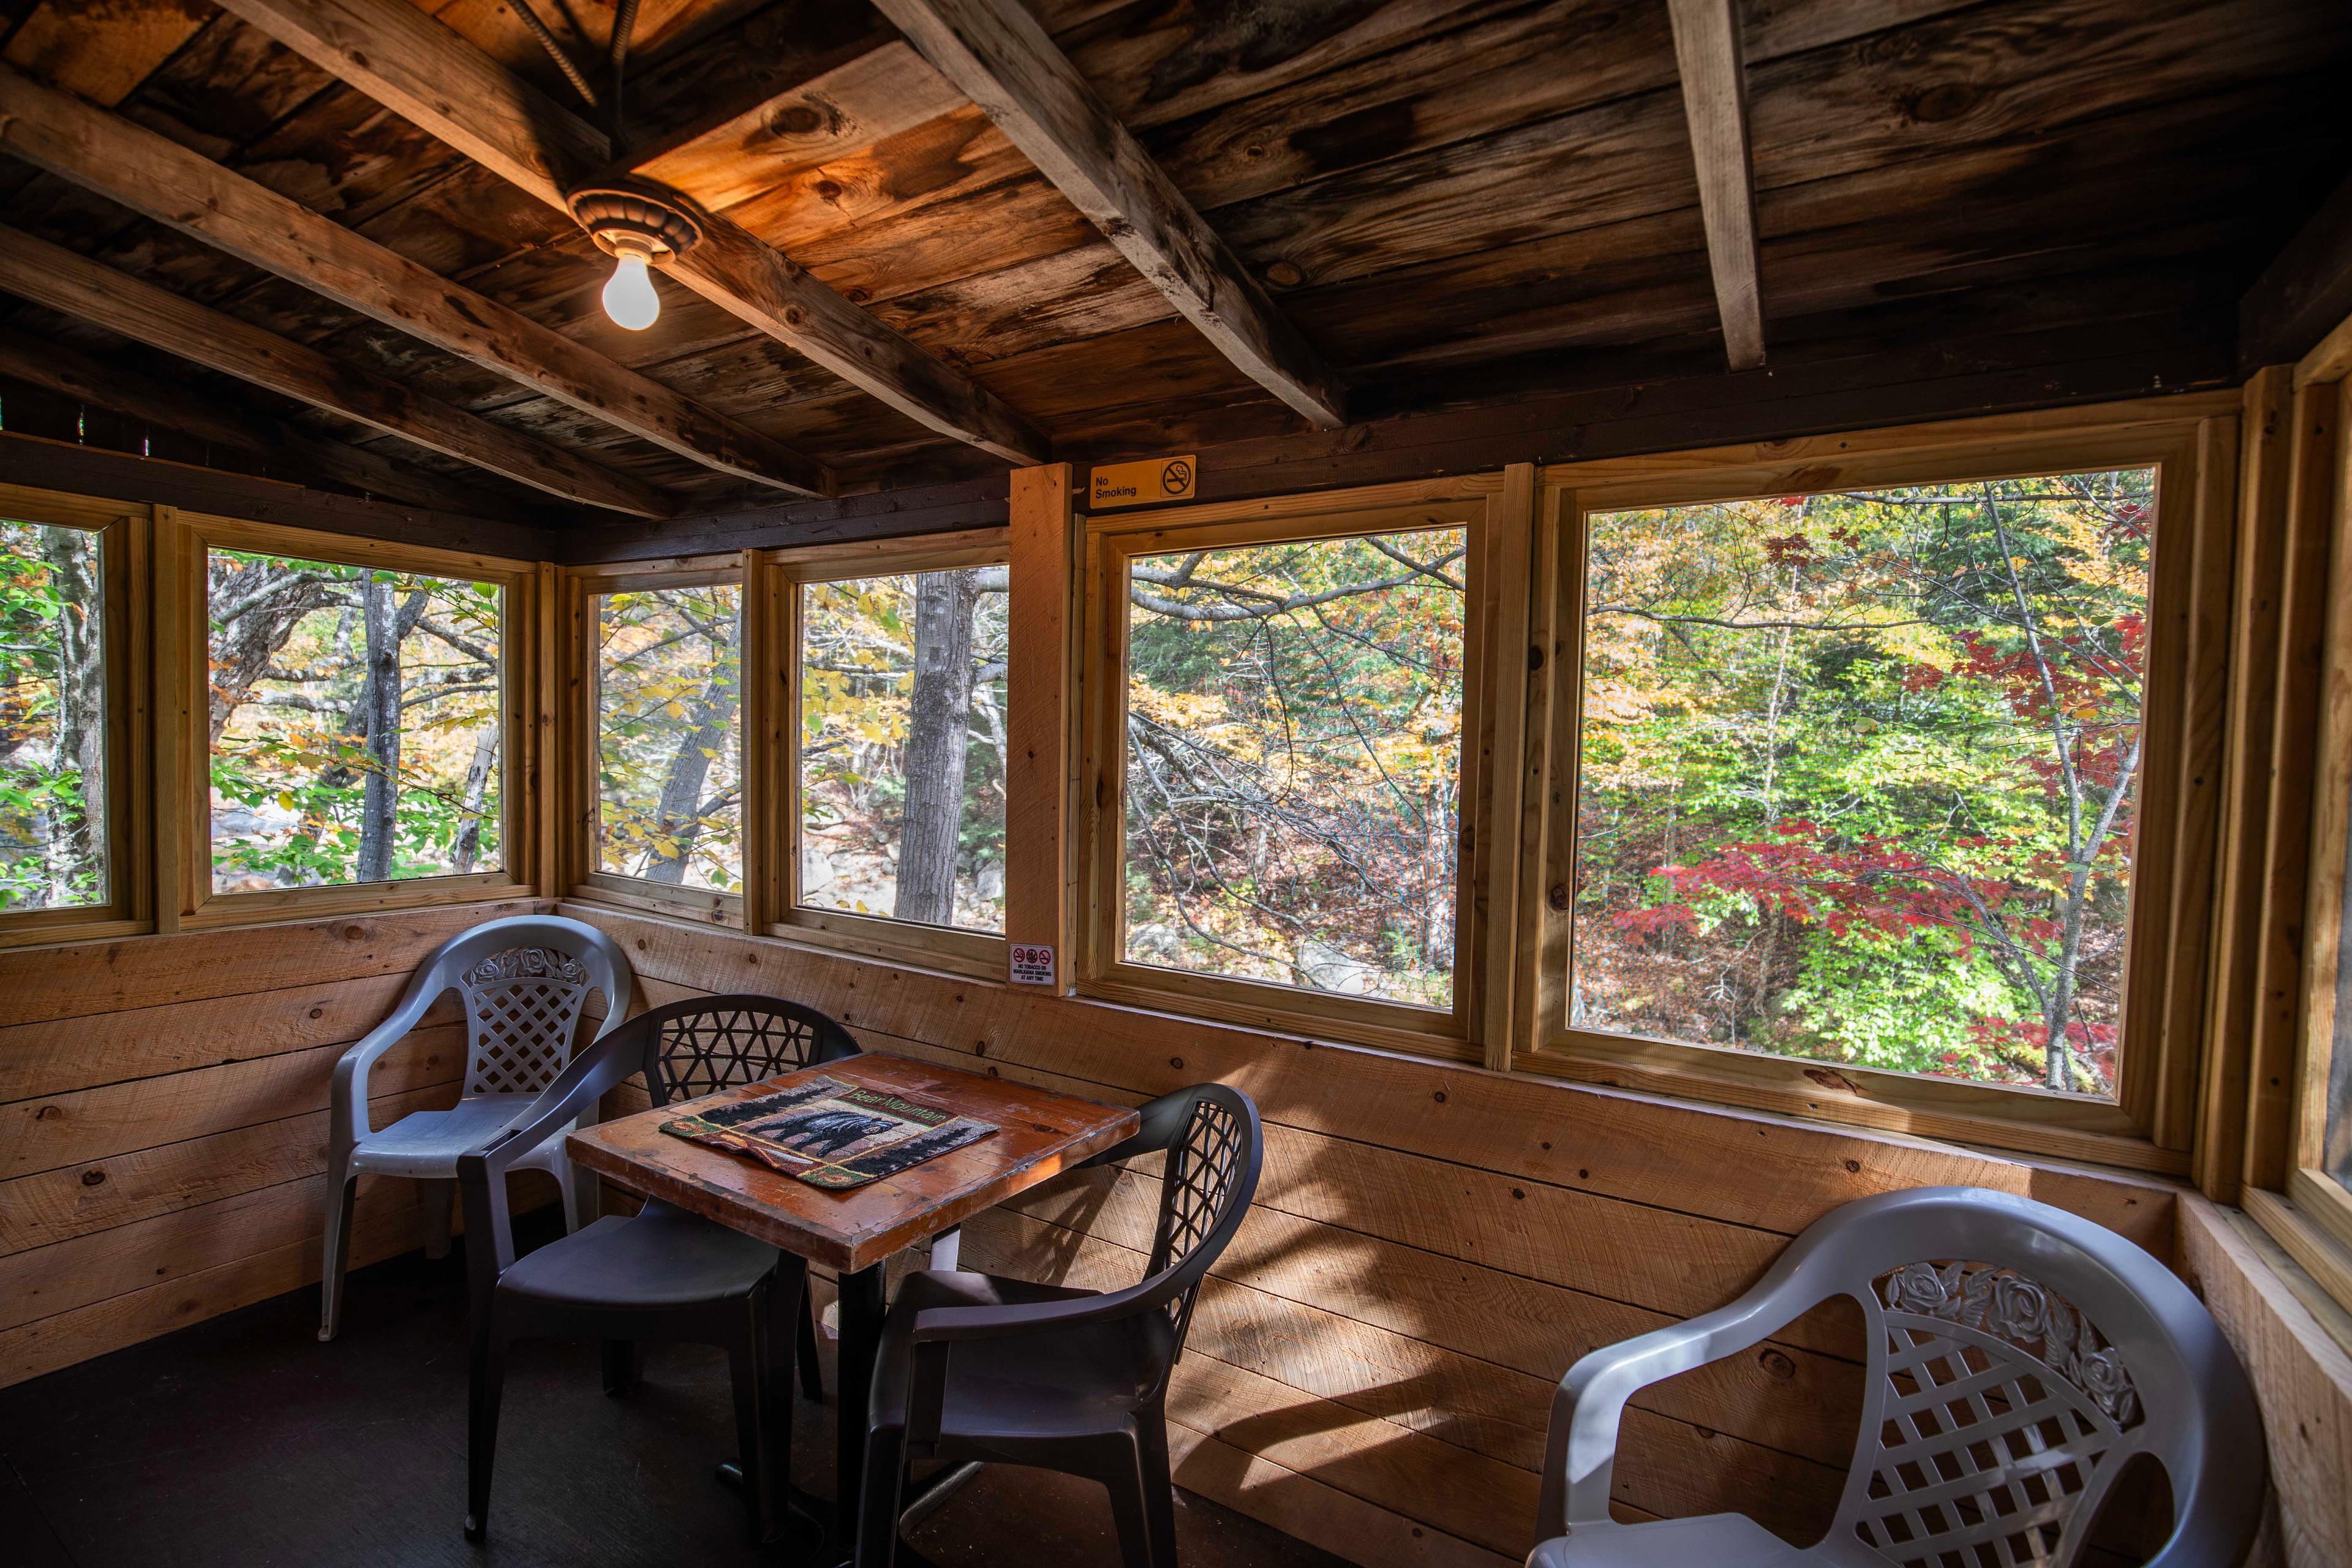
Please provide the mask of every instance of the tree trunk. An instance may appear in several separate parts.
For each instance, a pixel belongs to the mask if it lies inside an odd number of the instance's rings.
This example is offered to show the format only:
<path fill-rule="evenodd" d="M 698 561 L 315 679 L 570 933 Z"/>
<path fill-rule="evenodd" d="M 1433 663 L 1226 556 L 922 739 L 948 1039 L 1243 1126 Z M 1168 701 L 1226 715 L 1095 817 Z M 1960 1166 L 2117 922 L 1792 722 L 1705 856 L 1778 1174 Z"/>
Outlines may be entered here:
<path fill-rule="evenodd" d="M 394 605 L 394 585 L 387 575 L 371 572 L 362 586 L 362 617 L 367 676 L 360 706 L 367 721 L 365 779 L 362 797 L 361 836 L 354 871 L 355 880 L 361 884 L 391 880 L 397 814 L 401 731 L 402 681 L 399 618 Z"/>
<path fill-rule="evenodd" d="M 464 875 L 471 872 L 479 851 L 483 808 L 490 778 L 494 773 L 499 737 L 499 730 L 495 722 L 478 737 L 475 752 L 468 767 L 464 787 L 464 816 L 453 847 L 452 874 Z"/>
<path fill-rule="evenodd" d="M 952 924 L 954 877 L 962 813 L 970 719 L 975 671 L 971 655 L 973 619 L 979 586 L 975 571 L 962 570 L 925 574 L 917 578 L 915 664 L 908 742 L 905 750 L 906 787 L 894 913 L 902 920 L 938 925 Z"/>
<path fill-rule="evenodd" d="M 703 794 L 713 752 L 723 744 L 739 701 L 740 661 L 733 651 L 740 647 L 740 598 L 729 641 L 712 643 L 712 678 L 688 709 L 694 726 L 683 738 L 667 770 L 656 826 L 656 840 L 644 875 L 647 880 L 671 885 L 682 885 L 702 827 Z M 658 847 L 661 838 L 672 840 L 676 850 L 666 854 Z"/>
<path fill-rule="evenodd" d="M 58 719 L 52 766 L 60 773 L 69 768 L 78 773 L 78 803 L 52 806 L 55 887 L 76 901 L 101 901 L 106 898 L 103 681 L 99 619 L 101 593 L 96 535 L 53 526 L 40 531 L 41 552 L 61 605 L 57 625 Z"/>

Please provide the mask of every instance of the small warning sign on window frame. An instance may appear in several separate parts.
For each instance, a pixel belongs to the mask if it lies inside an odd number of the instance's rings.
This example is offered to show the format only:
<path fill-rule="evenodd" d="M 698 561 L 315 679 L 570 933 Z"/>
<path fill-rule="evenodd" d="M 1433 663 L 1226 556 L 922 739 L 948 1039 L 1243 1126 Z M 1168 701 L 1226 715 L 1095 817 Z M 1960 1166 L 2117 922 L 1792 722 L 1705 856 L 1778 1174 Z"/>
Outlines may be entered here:
<path fill-rule="evenodd" d="M 1184 454 L 1097 467 L 1092 469 L 1088 505 L 1092 510 L 1192 500 L 1197 489 L 1198 468 L 1196 455 Z"/>
<path fill-rule="evenodd" d="M 1050 946 L 1017 943 L 1010 945 L 1010 979 L 1012 983 L 1053 986 L 1055 983 L 1055 949 Z"/>

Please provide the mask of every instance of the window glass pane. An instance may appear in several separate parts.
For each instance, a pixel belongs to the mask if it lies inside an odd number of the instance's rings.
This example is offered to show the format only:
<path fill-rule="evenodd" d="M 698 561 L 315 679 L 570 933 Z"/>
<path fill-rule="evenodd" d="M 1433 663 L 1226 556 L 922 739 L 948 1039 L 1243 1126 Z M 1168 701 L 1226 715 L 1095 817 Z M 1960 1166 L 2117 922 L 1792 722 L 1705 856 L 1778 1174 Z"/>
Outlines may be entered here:
<path fill-rule="evenodd" d="M 739 584 L 626 592 L 599 596 L 600 658 L 598 669 L 599 867 L 604 871 L 677 886 L 740 892 L 742 875 L 740 656 L 742 594 Z"/>
<path fill-rule="evenodd" d="M 802 604 L 802 902 L 808 906 L 988 931 L 1003 930 L 1006 620 L 1005 569 L 999 566 L 870 577 L 803 585 Z"/>
<path fill-rule="evenodd" d="M 219 892 L 401 880 L 495 869 L 501 866 L 502 589 L 497 584 L 215 549 L 207 563 L 211 662 L 209 677 L 213 886 Z"/>
<path fill-rule="evenodd" d="M 0 520 L 0 912 L 106 904 L 110 899 L 104 779 L 103 578 L 99 535 L 89 531 Z"/>
<path fill-rule="evenodd" d="M 1593 516 L 1590 529 L 1570 1025 L 1819 1060 L 2112 1096 L 2121 1018 L 2156 473 L 2135 469 L 1664 508 Z"/>
<path fill-rule="evenodd" d="M 1455 529 L 1140 557 L 1131 563 L 1126 760 L 1124 957 L 1129 962 L 1444 1008 L 1453 1005 L 1464 678 L 1465 530 Z"/>

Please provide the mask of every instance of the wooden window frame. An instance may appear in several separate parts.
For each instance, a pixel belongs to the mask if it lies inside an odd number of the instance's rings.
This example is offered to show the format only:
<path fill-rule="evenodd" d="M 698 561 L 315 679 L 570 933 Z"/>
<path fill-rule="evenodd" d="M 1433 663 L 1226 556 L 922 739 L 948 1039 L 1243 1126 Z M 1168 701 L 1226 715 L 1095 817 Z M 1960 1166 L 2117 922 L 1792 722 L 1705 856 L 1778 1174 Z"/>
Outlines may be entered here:
<path fill-rule="evenodd" d="M 578 700 L 572 718 L 577 742 L 557 786 L 564 802 L 565 820 L 580 826 L 567 847 L 577 859 L 562 880 L 572 898 L 741 929 L 747 927 L 746 893 L 667 885 L 600 869 L 601 853 L 601 637 L 595 612 L 595 599 L 614 593 L 735 584 L 743 596 L 743 629 L 739 658 L 741 805 L 744 888 L 751 884 L 759 830 L 753 816 L 751 688 L 757 683 L 753 657 L 758 647 L 749 570 L 741 552 L 709 556 L 572 568 L 565 572 L 563 617 L 569 629 L 563 668 L 576 672 Z"/>
<path fill-rule="evenodd" d="M 541 673 L 545 664 L 545 570 L 534 563 L 465 552 L 380 541 L 211 514 L 179 511 L 157 521 L 157 748 L 159 928 L 190 930 L 289 919 L 391 910 L 539 894 L 542 849 L 541 809 L 534 790 L 552 720 L 542 699 Z M 498 870 L 384 882 L 228 893 L 212 887 L 210 754 L 205 683 L 209 655 L 207 556 L 214 548 L 497 584 L 504 593 L 500 637 L 503 729 L 500 751 L 501 868 Z"/>
<path fill-rule="evenodd" d="M 2236 395 L 2229 394 L 2000 417 L 1546 468 L 1540 575 L 1551 587 L 1538 619 L 1555 649 L 1545 689 L 1531 699 L 1529 731 L 1549 736 L 1543 797 L 1576 800 L 1581 715 L 1587 519 L 1600 512 L 1801 493 L 2144 467 L 2158 468 L 2144 721 L 2148 729 L 2137 806 L 2117 1092 L 2115 1101 L 1740 1051 L 1736 1048 L 1570 1027 L 1566 1012 L 1576 851 L 1572 805 L 1541 813 L 1526 845 L 1529 883 L 1548 892 L 1529 899 L 1535 952 L 1520 980 L 1513 1066 L 1527 1071 L 1879 1129 L 2178 1174 L 2188 1171 L 2196 1122 L 2220 741 L 2206 713 L 2228 676 L 2212 624 L 2226 625 L 2235 504 Z"/>
<path fill-rule="evenodd" d="M 0 514 L 12 521 L 95 533 L 100 540 L 102 600 L 100 609 L 101 671 L 105 686 L 104 779 L 109 896 L 105 904 L 0 913 L 0 948 L 137 934 L 152 927 L 152 821 L 149 797 L 152 740 L 150 718 L 151 617 L 148 613 L 149 564 L 156 509 L 148 503 L 87 497 L 17 485 L 0 485 Z"/>
<path fill-rule="evenodd" d="M 2233 759 L 2252 772 L 2265 759 L 2271 792 L 2265 888 L 2274 892 L 2283 860 L 2309 868 L 2300 910 L 2264 909 L 2258 929 L 2242 934 L 2260 1003 L 2249 1040 L 2226 1057 L 2221 1070 L 2240 1089 L 2229 1106 L 2242 1109 L 2244 1132 L 2236 1164 L 2210 1162 L 2200 1177 L 2210 1196 L 2232 1197 L 2340 1305 L 2352 1310 L 2352 1192 L 2324 1170 L 2323 1150 L 2340 983 L 2352 782 L 2352 321 L 2347 321 L 2289 374 L 2281 366 L 2249 382 L 2249 469 L 2275 465 L 2269 496 L 2249 484 L 2249 521 L 2284 535 L 2275 581 L 2264 581 L 2277 605 L 2273 734 L 2267 756 Z M 2281 414 L 2256 432 L 2252 416 L 2267 395 Z M 2294 1005 L 2273 1007 L 2273 998 L 2291 993 Z"/>
<path fill-rule="evenodd" d="M 762 653 L 757 732 L 765 801 L 773 802 L 750 837 L 762 847 L 756 877 L 747 874 L 753 931 L 819 947 L 981 978 L 1003 980 L 1008 968 L 1009 939 L 1004 935 L 801 906 L 801 589 L 807 584 L 1011 563 L 1011 530 L 996 527 L 955 533 L 814 545 L 751 552 L 747 626 L 758 622 L 760 636 L 746 636 Z M 1011 878 L 1013 815 L 1007 800 L 1007 885 Z M 753 710 L 747 708 L 747 747 L 751 744 Z M 1008 670 L 1008 696 L 1018 671 Z"/>
<path fill-rule="evenodd" d="M 1518 711 L 1525 661 L 1496 657 L 1524 638 L 1524 603 L 1504 587 L 1522 583 L 1535 474 L 1531 464 L 1499 472 L 1241 502 L 1203 504 L 1085 518 L 1084 630 L 1081 657 L 1080 828 L 1076 993 L 1102 1000 L 1192 1014 L 1227 1023 L 1475 1062 L 1488 1060 L 1487 1038 L 1500 1037 L 1492 1005 L 1507 994 L 1516 855 L 1481 856 L 1480 846 L 1507 846 L 1517 836 L 1494 827 L 1518 820 L 1517 769 L 1495 765 L 1521 749 L 1516 725 L 1497 731 L 1497 714 Z M 1267 982 L 1132 963 L 1124 960 L 1124 745 L 1129 613 L 1126 572 L 1131 558 L 1195 548 L 1221 549 L 1460 526 L 1467 538 L 1460 842 L 1454 1005 L 1447 1013 L 1401 1003 L 1323 994 Z"/>

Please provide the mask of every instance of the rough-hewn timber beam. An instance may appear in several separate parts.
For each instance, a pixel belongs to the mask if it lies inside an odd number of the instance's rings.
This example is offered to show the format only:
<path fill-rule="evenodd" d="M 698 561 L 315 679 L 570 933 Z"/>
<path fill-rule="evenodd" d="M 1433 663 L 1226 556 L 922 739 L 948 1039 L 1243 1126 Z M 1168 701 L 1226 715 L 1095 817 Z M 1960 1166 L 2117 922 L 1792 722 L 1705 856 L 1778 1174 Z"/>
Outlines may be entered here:
<path fill-rule="evenodd" d="M 2296 362 L 2352 313 L 2352 178 L 2340 184 L 2289 243 L 2278 253 L 2242 300 L 2239 319 L 2239 364 L 2247 374 L 2267 364 Z"/>
<path fill-rule="evenodd" d="M 441 510 L 495 517 L 509 510 L 500 501 L 456 479 L 409 467 L 375 451 L 310 433 L 247 408 L 226 414 L 216 403 L 188 387 L 172 385 L 117 364 L 105 363 L 66 345 L 0 326 L 0 374 L 130 418 L 148 426 L 294 467 L 334 485 Z"/>
<path fill-rule="evenodd" d="M 384 323 L 709 468 L 805 494 L 825 494 L 831 479 L 823 466 L 580 344 L 154 132 L 0 66 L 0 150 Z"/>
<path fill-rule="evenodd" d="M 1020 0 L 877 0 L 877 8 L 898 25 L 926 59 L 969 96 L 1139 271 L 1237 367 L 1320 428 L 1337 428 L 1346 422 L 1343 384 L 1230 249 L 1106 105 Z"/>
<path fill-rule="evenodd" d="M 602 170 L 610 154 L 606 138 L 460 36 L 404 0 L 227 0 L 226 8 L 541 200 L 567 212 L 564 189 Z M 1049 443 L 996 395 L 840 296 L 738 225 L 712 213 L 702 245 L 665 270 L 705 298 L 927 426 L 1020 463 L 1044 460 Z"/>
<path fill-rule="evenodd" d="M 428 397 L 379 376 L 22 232 L 0 227 L 0 289 L 182 358 L 353 419 L 562 498 L 647 517 L 667 517 L 676 506 L 665 491 Z"/>
<path fill-rule="evenodd" d="M 1757 369 L 1766 359 L 1740 17 L 1737 0 L 1668 0 L 1715 290 L 1728 360 L 1733 370 Z"/>

